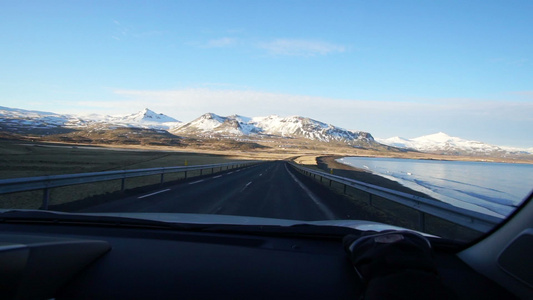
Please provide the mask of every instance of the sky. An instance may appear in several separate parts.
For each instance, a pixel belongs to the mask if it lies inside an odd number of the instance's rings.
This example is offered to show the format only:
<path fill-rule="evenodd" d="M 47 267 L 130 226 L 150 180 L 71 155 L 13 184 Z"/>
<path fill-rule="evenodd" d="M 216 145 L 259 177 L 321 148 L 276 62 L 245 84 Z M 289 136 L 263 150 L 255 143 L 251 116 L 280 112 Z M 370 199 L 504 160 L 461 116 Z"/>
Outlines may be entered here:
<path fill-rule="evenodd" d="M 398 136 L 412 138 L 437 132 L 502 146 L 533 147 L 533 1 L 274 1 L 134 1 L 30 1 L 0 0 L 0 106 L 65 113 L 131 114 L 146 108 L 188 122 L 209 111 L 223 116 L 237 114 L 251 117 L 275 114 L 282 116 L 301 115 L 348 129 L 366 131 L 379 138 Z"/>

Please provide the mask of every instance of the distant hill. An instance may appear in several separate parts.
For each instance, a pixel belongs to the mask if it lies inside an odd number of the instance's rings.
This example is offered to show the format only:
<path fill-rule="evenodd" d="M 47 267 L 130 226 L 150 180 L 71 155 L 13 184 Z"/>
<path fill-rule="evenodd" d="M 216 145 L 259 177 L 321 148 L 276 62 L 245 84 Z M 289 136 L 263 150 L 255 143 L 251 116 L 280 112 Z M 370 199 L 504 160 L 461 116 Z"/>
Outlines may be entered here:
<path fill-rule="evenodd" d="M 396 137 L 385 139 L 377 139 L 377 141 L 383 144 L 395 147 L 414 150 L 418 151 L 438 154 L 455 155 L 469 155 L 496 156 L 509 155 L 533 154 L 533 148 L 525 149 L 497 146 L 477 141 L 467 140 L 457 137 L 450 136 L 442 132 L 438 133 L 419 137 L 411 139 Z"/>

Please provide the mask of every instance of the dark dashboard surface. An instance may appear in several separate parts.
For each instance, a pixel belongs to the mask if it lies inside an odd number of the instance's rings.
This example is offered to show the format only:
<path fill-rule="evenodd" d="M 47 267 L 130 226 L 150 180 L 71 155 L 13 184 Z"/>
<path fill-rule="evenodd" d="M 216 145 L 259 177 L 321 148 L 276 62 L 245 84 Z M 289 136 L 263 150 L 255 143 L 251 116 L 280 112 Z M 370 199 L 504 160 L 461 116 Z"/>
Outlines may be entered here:
<path fill-rule="evenodd" d="M 46 239 L 62 241 L 56 249 L 70 245 L 67 241 L 95 241 L 99 252 L 93 252 L 91 259 L 79 263 L 80 267 L 75 269 L 66 265 L 77 255 L 89 257 L 89 246 L 81 246 L 68 252 L 56 251 L 52 254 L 30 255 L 24 271 L 18 275 L 23 283 L 13 283 L 10 294 L 2 294 L 15 298 L 94 299 L 265 299 L 295 298 L 306 299 L 359 299 L 363 287 L 344 252 L 341 239 L 334 238 L 262 235 L 246 233 L 196 232 L 142 228 L 99 227 L 74 225 L 9 224 L 0 224 L 1 238 L 0 242 L 4 244 L 34 244 L 30 251 L 38 251 Z M 459 299 L 508 299 L 513 297 L 497 285 L 473 271 L 460 261 L 453 253 L 436 248 L 436 260 L 444 283 L 454 290 Z M 41 286 L 43 281 L 35 277 L 30 281 L 22 279 L 38 271 L 45 277 L 63 277 L 58 287 L 51 290 Z M 60 270 L 71 268 L 72 276 Z M 9 274 L 2 274 L 2 278 L 14 278 Z M 1 251 L 0 259 L 9 252 Z M 38 270 L 48 266 L 49 271 Z M 109 246 L 103 250 L 103 243 Z"/>

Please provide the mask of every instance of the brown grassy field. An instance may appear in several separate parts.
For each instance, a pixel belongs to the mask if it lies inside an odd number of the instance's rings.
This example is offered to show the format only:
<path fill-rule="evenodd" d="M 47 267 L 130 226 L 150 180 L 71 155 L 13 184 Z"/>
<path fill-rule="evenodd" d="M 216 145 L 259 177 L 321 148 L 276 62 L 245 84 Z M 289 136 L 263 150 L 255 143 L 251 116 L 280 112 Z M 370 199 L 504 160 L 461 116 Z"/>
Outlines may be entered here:
<path fill-rule="evenodd" d="M 213 154 L 200 151 L 196 153 L 184 151 L 171 151 L 167 149 L 129 147 L 123 148 L 90 147 L 65 144 L 29 143 L 25 141 L 5 140 L 0 140 L 0 179 L 93 172 L 191 165 L 198 165 L 222 163 L 254 159 L 273 159 L 266 156 L 240 155 L 226 151 L 219 151 Z M 120 190 L 121 184 L 120 180 L 85 184 L 50 189 L 50 205 L 56 205 L 105 194 L 114 193 Z M 37 209 L 41 206 L 43 191 L 31 191 L 29 192 L 0 195 L 0 208 L 26 208 Z M 146 177 L 127 179 L 125 188 L 130 189 L 159 183 L 159 176 L 146 176 Z M 177 180 L 183 177 L 183 173 L 170 174 L 165 177 L 166 181 Z M 189 177 L 198 176 L 200 172 L 188 172 Z"/>
<path fill-rule="evenodd" d="M 137 148 L 133 147 L 123 148 L 87 147 L 62 144 L 29 143 L 21 141 L 5 141 L 0 141 L 0 179 L 6 178 L 27 177 L 105 171 L 113 170 L 136 169 L 159 167 L 182 166 L 186 164 L 191 165 L 222 163 L 239 160 L 246 160 L 253 159 L 253 155 L 239 155 L 227 151 L 215 153 L 176 151 L 171 151 L 167 149 L 147 148 Z"/>

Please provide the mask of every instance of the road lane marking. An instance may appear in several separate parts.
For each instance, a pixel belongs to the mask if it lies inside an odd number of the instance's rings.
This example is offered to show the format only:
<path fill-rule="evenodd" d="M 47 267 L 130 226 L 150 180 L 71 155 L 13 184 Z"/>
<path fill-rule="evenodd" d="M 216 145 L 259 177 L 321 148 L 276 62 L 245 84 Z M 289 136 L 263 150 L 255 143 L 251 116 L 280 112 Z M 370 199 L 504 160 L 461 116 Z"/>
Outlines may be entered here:
<path fill-rule="evenodd" d="M 202 180 L 195 181 L 188 184 L 190 185 L 202 182 L 206 179 L 202 179 Z"/>
<path fill-rule="evenodd" d="M 235 172 L 230 172 L 226 174 L 228 174 L 228 175 L 233 173 Z"/>
<path fill-rule="evenodd" d="M 285 165 L 286 170 L 293 179 L 308 195 L 312 200 L 326 216 L 327 218 L 332 219 L 336 219 L 336 216 L 323 204 L 318 196 L 317 196 L 311 191 L 301 182 L 288 170 L 287 165 Z"/>
<path fill-rule="evenodd" d="M 149 194 L 138 197 L 138 199 L 140 199 L 154 195 L 165 192 L 170 191 L 170 189 L 167 189 L 159 191 Z"/>
<path fill-rule="evenodd" d="M 241 191 L 242 192 L 253 182 L 248 182 Z"/>
<path fill-rule="evenodd" d="M 264 174 L 260 173 L 259 176 L 262 176 Z"/>
<path fill-rule="evenodd" d="M 218 175 L 213 177 L 211 178 L 218 178 L 222 177 L 222 175 Z"/>

